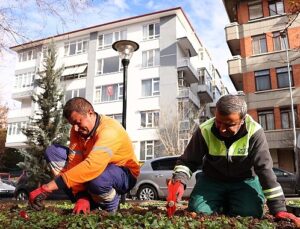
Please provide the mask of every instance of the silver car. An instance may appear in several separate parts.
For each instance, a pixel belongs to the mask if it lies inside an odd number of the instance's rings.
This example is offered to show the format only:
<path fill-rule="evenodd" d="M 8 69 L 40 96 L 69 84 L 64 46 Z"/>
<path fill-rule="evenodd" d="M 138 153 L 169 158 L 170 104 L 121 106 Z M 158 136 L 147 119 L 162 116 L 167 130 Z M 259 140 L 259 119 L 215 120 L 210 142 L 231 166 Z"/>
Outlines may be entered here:
<path fill-rule="evenodd" d="M 167 184 L 166 180 L 172 177 L 173 170 L 175 166 L 178 156 L 170 156 L 166 157 L 162 157 L 149 160 L 144 163 L 141 168 L 141 173 L 138 178 L 135 187 L 130 191 L 130 195 L 140 200 L 151 200 L 164 199 L 168 196 Z M 195 175 L 201 170 L 195 172 L 192 177 L 189 181 L 183 196 L 182 198 L 189 197 L 194 186 L 196 182 Z"/>
<path fill-rule="evenodd" d="M 3 197 L 12 197 L 14 193 L 15 189 L 15 187 L 7 182 L 6 181 L 2 181 L 0 178 L 0 196 Z"/>

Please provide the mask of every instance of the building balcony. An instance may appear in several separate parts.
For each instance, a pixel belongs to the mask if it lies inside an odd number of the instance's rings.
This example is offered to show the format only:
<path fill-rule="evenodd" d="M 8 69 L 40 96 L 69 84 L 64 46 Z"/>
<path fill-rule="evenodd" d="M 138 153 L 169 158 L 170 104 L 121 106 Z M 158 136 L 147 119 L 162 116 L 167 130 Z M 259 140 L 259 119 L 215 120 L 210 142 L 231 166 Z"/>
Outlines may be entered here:
<path fill-rule="evenodd" d="M 6 140 L 5 147 L 12 148 L 20 149 L 25 147 L 26 145 L 25 143 L 27 138 L 26 137 L 26 136 L 22 134 L 17 134 L 19 135 L 8 135 L 6 138 Z"/>
<path fill-rule="evenodd" d="M 213 102 L 213 94 L 212 90 L 211 85 L 203 84 L 199 85 L 198 86 L 198 96 L 199 96 L 201 101 L 205 101 L 205 103 L 208 103 Z"/>
<path fill-rule="evenodd" d="M 239 55 L 240 53 L 240 40 L 239 27 L 240 27 L 238 23 L 236 22 L 234 22 L 229 25 L 225 27 L 225 31 L 226 39 L 227 43 L 232 54 L 233 55 Z"/>
<path fill-rule="evenodd" d="M 178 94 L 177 98 L 189 98 L 189 100 L 193 102 L 199 109 L 200 107 L 200 101 L 198 97 L 189 89 L 191 88 L 183 88 L 178 90 Z"/>
<path fill-rule="evenodd" d="M 283 148 L 283 149 L 288 148 L 293 148 L 293 130 L 291 129 L 280 129 L 276 130 L 266 130 L 265 133 L 268 143 L 270 149 L 274 149 Z M 297 133 L 299 133 L 300 129 L 297 129 Z"/>
<path fill-rule="evenodd" d="M 192 57 L 197 55 L 197 53 L 194 47 L 190 41 L 187 37 L 182 37 L 177 39 L 179 47 L 180 47 L 183 52 L 186 56 Z"/>
<path fill-rule="evenodd" d="M 242 60 L 241 56 L 237 55 L 238 56 L 233 56 L 233 58 L 227 61 L 228 63 L 228 69 L 229 75 L 233 83 L 237 90 L 242 90 L 243 86 L 242 77 Z"/>
<path fill-rule="evenodd" d="M 183 58 L 177 61 L 177 70 L 183 74 L 183 77 L 189 84 L 194 83 L 198 83 L 199 79 L 199 77 L 196 70 L 192 65 L 189 58 Z"/>
<path fill-rule="evenodd" d="M 33 90 L 33 87 L 28 87 L 21 90 L 17 90 L 12 93 L 12 99 L 19 101 L 21 101 L 25 99 L 31 99 L 32 94 Z"/>
<path fill-rule="evenodd" d="M 10 110 L 8 114 L 8 120 L 16 118 L 29 117 L 32 115 L 32 108 L 30 107 L 26 108 L 16 109 L 10 109 Z"/>

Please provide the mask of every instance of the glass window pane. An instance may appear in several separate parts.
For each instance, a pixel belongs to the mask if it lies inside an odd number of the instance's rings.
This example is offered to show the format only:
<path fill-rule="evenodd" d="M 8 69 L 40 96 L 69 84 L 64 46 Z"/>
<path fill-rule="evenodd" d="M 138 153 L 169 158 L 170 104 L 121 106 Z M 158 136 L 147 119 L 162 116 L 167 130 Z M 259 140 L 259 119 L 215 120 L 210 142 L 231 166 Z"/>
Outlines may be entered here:
<path fill-rule="evenodd" d="M 76 52 L 76 43 L 71 43 L 70 46 L 70 50 L 69 55 L 74 55 Z"/>
<path fill-rule="evenodd" d="M 152 81 L 150 80 L 143 80 L 142 83 L 142 96 L 152 96 Z"/>
<path fill-rule="evenodd" d="M 265 37 L 262 37 L 260 41 L 260 44 L 261 48 L 260 53 L 266 53 L 267 51 L 267 46 Z"/>
<path fill-rule="evenodd" d="M 142 65 L 143 67 L 147 67 L 147 52 L 145 51 L 143 52 L 142 53 Z"/>
<path fill-rule="evenodd" d="M 159 66 L 160 64 L 160 50 L 159 49 L 155 49 L 155 66 Z"/>
<path fill-rule="evenodd" d="M 148 67 L 153 66 L 153 59 L 154 61 L 153 56 L 153 50 L 149 50 L 151 51 L 148 51 L 148 56 L 149 54 L 148 59 Z"/>
<path fill-rule="evenodd" d="M 251 5 L 249 5 L 249 17 L 250 19 L 254 19 L 259 18 L 263 16 L 262 11 L 262 5 L 260 2 L 259 4 Z"/>
<path fill-rule="evenodd" d="M 141 112 L 141 126 L 144 127 L 146 126 L 146 113 L 145 112 Z"/>
<path fill-rule="evenodd" d="M 154 34 L 154 25 L 153 24 L 149 24 L 149 38 L 153 36 Z"/>
<path fill-rule="evenodd" d="M 161 24 L 157 23 L 155 25 L 155 35 L 157 38 L 160 34 L 160 25 Z"/>
<path fill-rule="evenodd" d="M 281 118 L 282 128 L 284 129 L 289 128 L 289 116 L 287 112 L 283 112 L 285 113 L 281 113 Z"/>
<path fill-rule="evenodd" d="M 109 34 L 105 34 L 104 37 L 104 47 L 110 46 L 113 42 L 113 34 L 111 33 Z"/>
<path fill-rule="evenodd" d="M 275 128 L 274 125 L 274 117 L 273 113 L 269 113 L 268 115 L 267 113 L 267 118 L 268 130 L 273 130 Z"/>
<path fill-rule="evenodd" d="M 102 49 L 103 45 L 103 35 L 100 35 L 98 38 L 98 47 L 100 48 L 101 47 Z"/>
<path fill-rule="evenodd" d="M 117 56 L 115 57 L 105 58 L 104 61 L 103 66 L 104 64 L 103 69 L 103 73 L 107 73 L 118 72 L 119 70 L 119 57 Z"/>

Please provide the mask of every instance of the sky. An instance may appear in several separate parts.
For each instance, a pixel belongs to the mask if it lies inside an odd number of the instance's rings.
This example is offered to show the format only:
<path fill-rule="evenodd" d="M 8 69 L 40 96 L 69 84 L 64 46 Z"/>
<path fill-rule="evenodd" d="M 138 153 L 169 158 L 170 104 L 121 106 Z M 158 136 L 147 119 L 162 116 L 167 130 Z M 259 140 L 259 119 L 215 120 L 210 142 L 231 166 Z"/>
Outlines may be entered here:
<path fill-rule="evenodd" d="M 10 6 L 12 10 L 11 12 L 14 18 L 13 23 L 24 36 L 26 41 L 35 40 L 62 33 L 121 19 L 176 7 L 181 7 L 192 25 L 202 43 L 207 49 L 211 56 L 215 66 L 219 71 L 222 77 L 226 82 L 228 87 L 231 92 L 236 91 L 229 79 L 228 74 L 227 60 L 232 57 L 226 42 L 224 27 L 230 23 L 222 1 L 223 0 L 165 0 L 161 1 L 153 0 L 94 0 L 89 4 L 78 5 L 76 14 L 72 14 L 70 9 L 61 7 L 53 8 L 64 20 L 37 7 L 35 0 L 27 0 L 25 1 L 0 1 L 0 9 Z M 7 103 L 12 109 L 16 104 L 10 99 L 14 78 L 14 70 L 17 59 L 15 54 L 11 51 L 5 51 L 0 56 L 0 101 Z M 8 45 L 11 46 L 18 44 L 13 39 L 5 37 L 0 37 L 0 39 L 5 39 Z M 83 2 L 88 0 L 80 0 Z"/>

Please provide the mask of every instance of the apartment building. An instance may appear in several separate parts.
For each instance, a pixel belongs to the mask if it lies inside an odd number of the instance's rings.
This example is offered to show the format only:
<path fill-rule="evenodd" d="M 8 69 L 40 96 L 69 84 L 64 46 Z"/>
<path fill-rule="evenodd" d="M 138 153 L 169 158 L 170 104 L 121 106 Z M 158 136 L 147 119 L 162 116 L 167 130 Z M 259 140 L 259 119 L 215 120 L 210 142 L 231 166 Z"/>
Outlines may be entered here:
<path fill-rule="evenodd" d="M 117 52 L 111 46 L 116 41 L 126 39 L 139 43 L 139 48 L 133 55 L 128 68 L 127 89 L 127 113 L 126 128 L 133 142 L 136 154 L 140 162 L 164 154 L 161 146 L 159 130 L 175 123 L 178 127 L 179 139 L 181 150 L 185 147 L 189 139 L 193 126 L 211 116 L 217 99 L 228 92 L 218 71 L 214 66 L 206 48 L 201 43 L 184 12 L 179 7 L 124 19 L 61 34 L 12 47 L 11 49 L 18 53 L 19 57 L 15 72 L 15 81 L 12 95 L 13 99 L 22 103 L 19 109 L 10 110 L 8 117 L 8 129 L 6 146 L 14 148 L 26 147 L 25 143 L 26 138 L 20 131 L 27 123 L 36 108 L 30 97 L 35 90 L 34 81 L 42 64 L 47 46 L 53 40 L 56 46 L 58 54 L 57 66 L 64 65 L 64 70 L 61 80 L 61 85 L 65 92 L 65 100 L 78 96 L 84 97 L 91 102 L 98 113 L 110 116 L 122 122 L 122 106 L 123 74 L 122 65 Z"/>
<path fill-rule="evenodd" d="M 294 146 L 295 132 L 299 132 L 300 94 L 300 56 L 299 52 L 300 38 L 300 17 L 296 15 L 290 15 L 290 8 L 288 0 L 253 0 L 249 1 L 227 0 L 223 0 L 224 5 L 231 23 L 225 29 L 227 43 L 233 56 L 228 62 L 229 75 L 237 90 L 243 91 L 249 108 L 249 112 L 264 128 L 275 166 L 284 168 L 291 171 L 295 171 L 295 161 Z M 294 112 L 295 122 L 293 122 L 292 113 Z"/>

